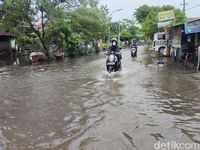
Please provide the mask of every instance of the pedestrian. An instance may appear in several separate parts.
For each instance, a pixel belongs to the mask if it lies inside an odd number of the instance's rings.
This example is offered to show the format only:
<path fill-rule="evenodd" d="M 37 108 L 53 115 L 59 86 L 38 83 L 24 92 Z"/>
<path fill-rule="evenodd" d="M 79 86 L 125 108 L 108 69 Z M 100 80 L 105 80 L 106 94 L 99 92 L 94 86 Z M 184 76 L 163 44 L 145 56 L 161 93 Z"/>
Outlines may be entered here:
<path fill-rule="evenodd" d="M 184 42 L 182 46 L 182 48 L 183 56 L 182 56 L 184 61 L 184 65 L 186 65 L 188 61 L 189 56 L 190 56 L 194 54 L 194 48 L 191 42 L 187 40 L 187 41 Z"/>

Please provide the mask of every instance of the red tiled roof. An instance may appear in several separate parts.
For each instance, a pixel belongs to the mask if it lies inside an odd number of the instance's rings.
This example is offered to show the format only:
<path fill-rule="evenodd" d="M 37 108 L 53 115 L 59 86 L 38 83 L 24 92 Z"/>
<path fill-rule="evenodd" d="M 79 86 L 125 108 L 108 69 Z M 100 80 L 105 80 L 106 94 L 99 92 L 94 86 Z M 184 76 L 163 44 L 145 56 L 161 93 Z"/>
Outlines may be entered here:
<path fill-rule="evenodd" d="M 2 31 L 0 31 L 0 36 L 7 36 L 14 37 L 15 35 L 11 33 Z"/>
<path fill-rule="evenodd" d="M 196 20 L 200 20 L 200 17 L 195 17 L 197 18 L 188 18 L 188 22 L 191 22 Z"/>

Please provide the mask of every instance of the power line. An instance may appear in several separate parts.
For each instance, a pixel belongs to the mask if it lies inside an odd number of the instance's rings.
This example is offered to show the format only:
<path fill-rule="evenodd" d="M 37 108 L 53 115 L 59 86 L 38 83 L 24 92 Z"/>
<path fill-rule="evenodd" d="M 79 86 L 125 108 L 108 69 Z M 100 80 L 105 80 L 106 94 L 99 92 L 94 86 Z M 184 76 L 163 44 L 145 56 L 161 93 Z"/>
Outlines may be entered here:
<path fill-rule="evenodd" d="M 194 8 L 196 8 L 200 6 L 200 4 L 197 5 L 190 8 L 186 9 L 187 10 L 185 11 L 190 10 Z"/>

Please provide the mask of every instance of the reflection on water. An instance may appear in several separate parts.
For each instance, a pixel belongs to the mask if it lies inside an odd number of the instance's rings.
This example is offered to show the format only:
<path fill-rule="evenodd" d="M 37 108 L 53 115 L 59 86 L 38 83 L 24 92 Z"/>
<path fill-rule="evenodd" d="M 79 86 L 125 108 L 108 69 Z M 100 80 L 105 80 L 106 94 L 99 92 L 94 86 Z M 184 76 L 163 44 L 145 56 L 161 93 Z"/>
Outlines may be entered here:
<path fill-rule="evenodd" d="M 4 56 L 0 57 L 0 68 L 10 65 L 30 65 L 30 60 L 28 56 L 18 57 L 5 56 L 3 57 Z"/>
<path fill-rule="evenodd" d="M 151 58 L 148 52 L 141 48 L 138 52 L 138 58 L 132 59 L 128 50 L 123 50 L 122 72 L 114 73 L 110 75 L 105 71 L 105 57 L 103 54 L 91 56 L 68 59 L 63 62 L 34 66 L 7 66 L 0 69 L 0 149 L 28 149 L 32 150 L 57 149 L 61 150 L 70 149 L 74 150 L 106 149 L 120 150 L 125 149 L 145 149 L 152 150 L 155 142 L 159 140 L 163 142 L 171 141 L 184 142 L 193 142 L 200 143 L 200 94 L 199 73 L 189 69 L 184 69 L 165 58 L 165 66 L 161 68 L 156 65 L 156 58 Z"/>

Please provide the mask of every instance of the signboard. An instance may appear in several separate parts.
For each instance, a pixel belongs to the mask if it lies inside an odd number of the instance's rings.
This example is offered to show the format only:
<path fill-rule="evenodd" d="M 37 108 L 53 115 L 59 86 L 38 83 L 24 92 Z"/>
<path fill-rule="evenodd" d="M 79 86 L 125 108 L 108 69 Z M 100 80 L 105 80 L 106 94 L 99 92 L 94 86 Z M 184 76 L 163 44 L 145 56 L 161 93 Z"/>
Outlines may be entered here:
<path fill-rule="evenodd" d="M 172 25 L 174 24 L 174 20 L 170 20 L 172 21 L 159 22 L 158 23 L 158 28 L 161 28 Z"/>
<path fill-rule="evenodd" d="M 185 25 L 185 33 L 188 34 L 200 32 L 200 20 L 195 20 L 197 21 L 190 22 L 186 22 Z"/>
<path fill-rule="evenodd" d="M 136 37 L 143 37 L 143 35 L 141 34 L 137 34 Z"/>
<path fill-rule="evenodd" d="M 158 15 L 159 22 L 167 21 L 170 20 L 174 20 L 175 18 L 174 11 L 172 10 L 167 11 L 159 12 Z"/>

